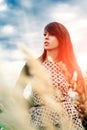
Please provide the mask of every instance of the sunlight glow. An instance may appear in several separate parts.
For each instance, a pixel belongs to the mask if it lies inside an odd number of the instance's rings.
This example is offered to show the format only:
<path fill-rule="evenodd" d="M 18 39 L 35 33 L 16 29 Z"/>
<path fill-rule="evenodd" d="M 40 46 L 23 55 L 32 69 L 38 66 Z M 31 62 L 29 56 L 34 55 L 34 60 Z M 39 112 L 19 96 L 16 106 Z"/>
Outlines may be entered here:
<path fill-rule="evenodd" d="M 87 73 L 87 59 L 86 61 L 87 57 L 87 53 L 81 53 L 83 54 L 79 54 L 77 57 L 78 62 L 80 66 L 83 73 L 83 75 L 86 71 Z"/>

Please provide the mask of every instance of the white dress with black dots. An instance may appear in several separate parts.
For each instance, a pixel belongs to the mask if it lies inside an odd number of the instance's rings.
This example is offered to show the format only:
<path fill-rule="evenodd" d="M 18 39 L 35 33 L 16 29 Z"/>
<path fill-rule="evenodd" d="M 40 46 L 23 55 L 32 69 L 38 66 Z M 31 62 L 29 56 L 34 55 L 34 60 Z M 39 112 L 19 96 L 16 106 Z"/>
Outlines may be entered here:
<path fill-rule="evenodd" d="M 61 70 L 58 65 L 58 63 L 56 63 L 49 61 L 45 60 L 43 63 L 44 66 L 47 71 L 50 75 L 50 81 L 53 87 L 55 88 L 55 87 L 59 89 L 61 91 L 61 95 L 60 97 L 56 95 L 55 98 L 55 100 L 59 102 L 60 101 L 64 108 L 64 109 L 67 113 L 70 118 L 71 120 L 72 118 L 73 124 L 76 130 L 83 130 L 82 124 L 79 118 L 78 113 L 74 107 L 71 103 L 69 99 L 67 94 L 68 92 L 68 84 L 64 77 L 64 75 L 63 75 Z M 61 127 L 61 120 L 59 114 L 53 110 L 54 109 L 48 107 L 44 105 L 43 106 L 44 99 L 37 94 L 37 92 L 33 92 L 33 97 L 35 106 L 31 115 L 33 121 L 35 126 L 37 127 L 40 126 L 42 127 L 47 126 L 47 122 L 49 122 L 54 125 L 56 126 L 56 125 L 58 126 L 59 124 L 59 130 L 61 130 L 60 125 Z M 62 115 L 63 117 L 63 114 Z"/>

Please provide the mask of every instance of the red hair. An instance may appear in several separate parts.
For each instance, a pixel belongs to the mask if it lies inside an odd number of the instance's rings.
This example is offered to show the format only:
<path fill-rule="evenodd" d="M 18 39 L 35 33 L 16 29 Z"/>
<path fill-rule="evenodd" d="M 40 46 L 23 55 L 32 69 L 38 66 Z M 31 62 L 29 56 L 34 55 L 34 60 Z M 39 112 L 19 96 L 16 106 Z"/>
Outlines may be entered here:
<path fill-rule="evenodd" d="M 84 85 L 85 87 L 84 81 L 81 70 L 77 62 L 74 52 L 70 36 L 68 31 L 65 26 L 60 23 L 56 22 L 52 22 L 52 23 L 47 24 L 44 29 L 45 32 L 49 32 L 51 34 L 56 36 L 59 42 L 58 53 L 59 51 L 58 56 L 58 60 L 63 62 L 66 66 L 71 75 L 72 78 L 74 72 L 76 71 L 78 76 L 77 78 L 77 82 L 79 85 L 77 87 L 77 91 L 80 93 L 84 92 L 85 94 L 85 89 Z M 41 57 L 42 58 L 42 62 L 45 60 L 46 56 L 46 51 L 45 49 Z M 79 86 L 80 84 L 80 88 Z"/>

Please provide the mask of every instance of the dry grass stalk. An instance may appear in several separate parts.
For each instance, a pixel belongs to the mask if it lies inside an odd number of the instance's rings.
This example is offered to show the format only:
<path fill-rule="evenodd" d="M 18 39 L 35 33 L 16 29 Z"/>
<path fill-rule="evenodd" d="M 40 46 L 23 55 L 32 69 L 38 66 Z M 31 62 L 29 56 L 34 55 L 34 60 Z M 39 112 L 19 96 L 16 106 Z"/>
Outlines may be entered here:
<path fill-rule="evenodd" d="M 27 50 L 26 47 L 22 47 L 23 52 L 25 53 L 27 58 L 26 57 L 27 64 L 29 68 L 29 73 L 33 76 L 28 77 L 25 75 L 24 74 L 20 80 L 20 84 L 17 84 L 17 88 L 16 86 L 15 88 L 10 90 L 10 88 L 8 89 L 7 87 L 3 87 L 3 84 L 1 84 L 0 91 L 0 124 L 7 127 L 8 129 L 5 130 L 11 129 L 16 130 L 35 130 L 31 121 L 29 112 L 28 107 L 27 100 L 24 99 L 22 93 L 24 88 L 23 87 L 22 88 L 23 84 L 24 79 L 26 83 L 32 82 L 32 89 L 36 91 L 41 97 L 43 100 L 44 98 L 43 104 L 49 108 L 50 108 L 59 115 L 60 120 L 61 124 L 61 129 L 59 127 L 58 130 L 77 130 L 74 127 L 74 126 L 72 122 L 68 116 L 66 111 L 64 110 L 62 104 L 61 106 L 61 102 L 57 102 L 53 97 L 55 93 L 55 91 L 51 85 L 50 85 L 48 81 L 49 77 L 45 72 L 40 62 L 33 57 Z M 53 130 L 55 129 L 50 120 L 51 117 L 47 115 L 47 126 L 48 126 L 46 130 Z M 60 91 L 56 91 L 58 92 L 57 95 L 59 94 L 60 97 Z M 43 112 L 42 116 L 44 114 Z M 43 116 L 42 117 L 43 119 Z"/>

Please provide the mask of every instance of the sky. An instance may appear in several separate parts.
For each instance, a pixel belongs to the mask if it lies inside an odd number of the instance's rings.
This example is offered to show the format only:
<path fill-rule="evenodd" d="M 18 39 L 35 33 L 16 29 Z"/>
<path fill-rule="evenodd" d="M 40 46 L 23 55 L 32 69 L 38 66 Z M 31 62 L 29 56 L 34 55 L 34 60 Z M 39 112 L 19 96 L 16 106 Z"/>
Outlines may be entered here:
<path fill-rule="evenodd" d="M 15 84 L 15 83 L 24 64 L 24 55 L 20 49 L 19 50 L 20 46 L 24 44 L 32 54 L 36 57 L 37 57 L 42 53 L 43 49 L 43 30 L 46 24 L 53 21 L 60 22 L 66 26 L 70 34 L 73 45 L 74 50 L 79 64 L 81 68 L 83 73 L 87 70 L 87 59 L 86 61 L 87 55 L 87 43 L 86 45 L 87 37 L 87 0 L 0 0 L 0 64 L 1 80 L 11 85 L 11 84 Z"/>

